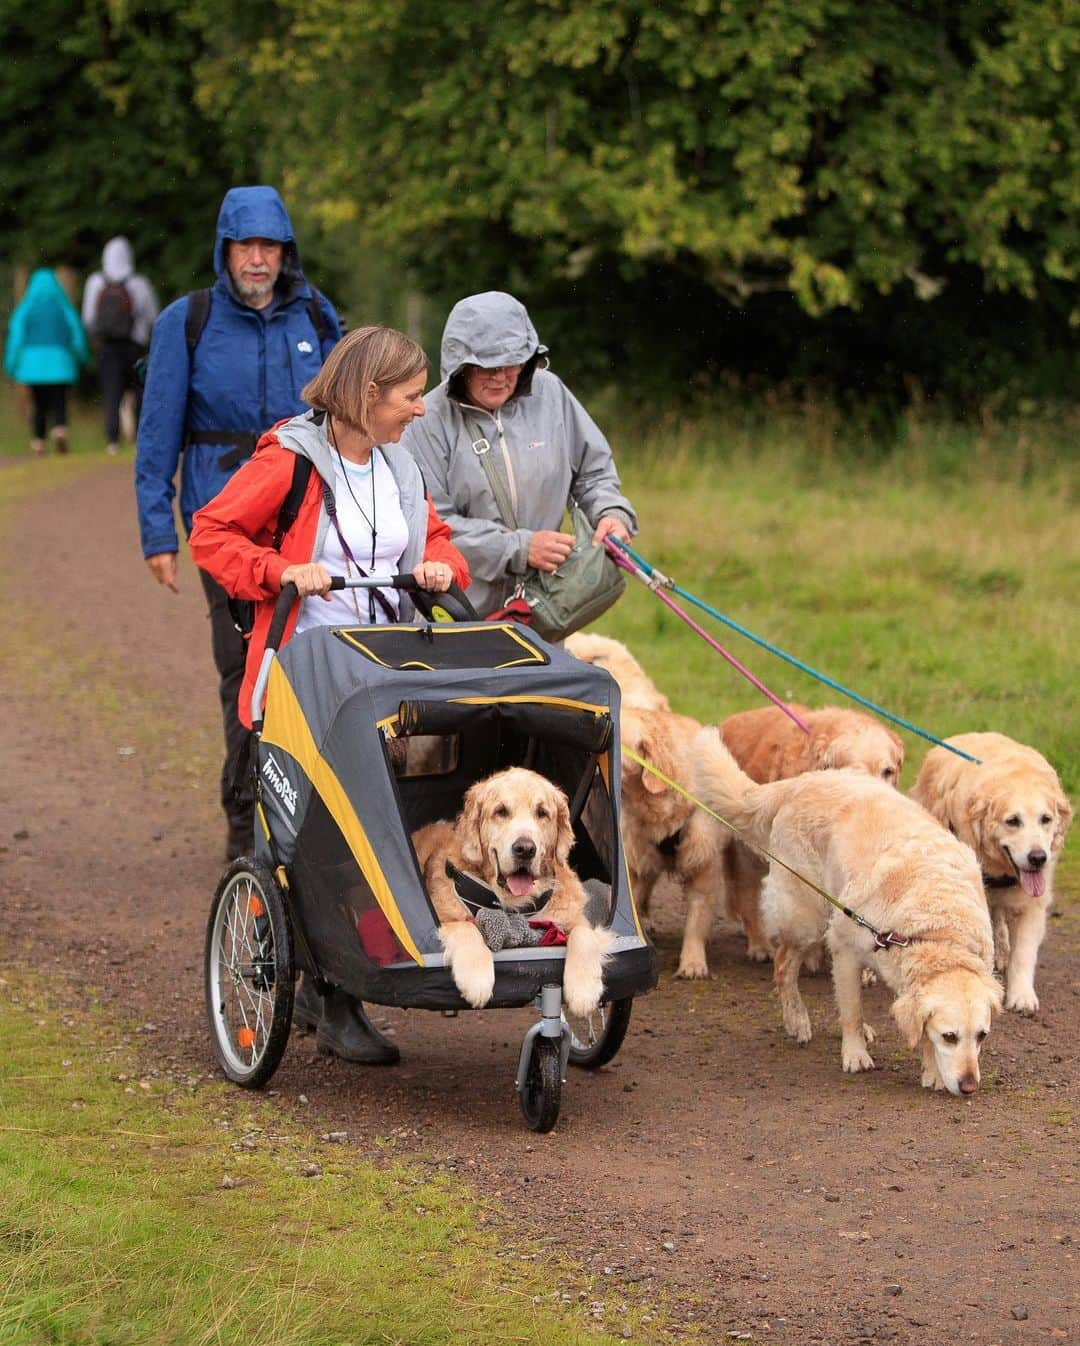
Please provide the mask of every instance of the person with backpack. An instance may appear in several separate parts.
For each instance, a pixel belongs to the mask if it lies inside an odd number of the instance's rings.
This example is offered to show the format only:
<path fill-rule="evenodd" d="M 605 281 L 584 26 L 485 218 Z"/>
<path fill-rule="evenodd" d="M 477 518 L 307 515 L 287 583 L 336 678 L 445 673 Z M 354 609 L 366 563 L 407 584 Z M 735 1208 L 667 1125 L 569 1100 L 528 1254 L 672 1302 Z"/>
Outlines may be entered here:
<path fill-rule="evenodd" d="M 218 214 L 213 257 L 216 280 L 212 288 L 192 292 L 164 308 L 153 329 L 135 460 L 135 485 L 143 556 L 154 580 L 176 593 L 178 540 L 173 512 L 176 473 L 180 468 L 180 515 L 189 535 L 195 512 L 217 496 L 239 467 L 251 457 L 258 438 L 267 428 L 306 409 L 301 390 L 313 379 L 342 334 L 335 309 L 304 277 L 290 217 L 276 189 L 262 185 L 229 189 Z M 244 675 L 247 646 L 230 613 L 228 594 L 213 577 L 199 570 L 208 606 L 224 724 L 226 753 L 221 775 L 221 801 L 228 823 L 226 852 L 229 859 L 252 853 L 254 801 L 245 771 L 248 732 L 238 714 L 238 694 Z"/>
<path fill-rule="evenodd" d="M 4 352 L 4 368 L 10 378 L 29 386 L 32 401 L 31 420 L 31 451 L 36 455 L 44 454 L 46 434 L 50 432 L 58 454 L 68 451 L 67 389 L 77 381 L 80 369 L 89 360 L 89 351 L 81 320 L 52 268 L 38 268 L 31 276 L 24 296 L 11 315 Z"/>
<path fill-rule="evenodd" d="M 152 284 L 135 270 L 132 248 L 126 237 L 118 236 L 107 241 L 102 254 L 102 269 L 91 274 L 84 288 L 82 310 L 83 322 L 93 342 L 101 388 L 107 453 L 118 452 L 121 423 L 121 406 L 125 393 L 131 393 L 134 403 L 132 442 L 138 421 L 141 390 L 135 371 L 137 362 L 145 355 L 159 304 Z"/>

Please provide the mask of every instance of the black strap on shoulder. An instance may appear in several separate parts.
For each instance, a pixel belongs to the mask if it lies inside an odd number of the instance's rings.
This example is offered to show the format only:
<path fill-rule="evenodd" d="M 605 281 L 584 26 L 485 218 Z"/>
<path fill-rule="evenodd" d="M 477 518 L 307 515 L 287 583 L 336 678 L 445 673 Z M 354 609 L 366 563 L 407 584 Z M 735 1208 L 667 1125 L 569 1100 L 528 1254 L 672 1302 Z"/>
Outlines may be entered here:
<path fill-rule="evenodd" d="M 212 299 L 212 289 L 206 288 L 189 292 L 184 330 L 189 359 L 197 346 L 209 318 Z"/>
<path fill-rule="evenodd" d="M 321 304 L 322 297 L 320 293 L 315 287 L 311 286 L 311 294 L 308 300 L 308 309 L 310 318 L 317 334 L 320 345 L 325 341 L 328 334 L 328 326 L 325 313 Z"/>
<path fill-rule="evenodd" d="M 311 460 L 299 454 L 295 454 L 291 486 L 279 512 L 272 544 L 275 551 L 280 551 L 283 539 L 296 521 L 314 466 Z"/>

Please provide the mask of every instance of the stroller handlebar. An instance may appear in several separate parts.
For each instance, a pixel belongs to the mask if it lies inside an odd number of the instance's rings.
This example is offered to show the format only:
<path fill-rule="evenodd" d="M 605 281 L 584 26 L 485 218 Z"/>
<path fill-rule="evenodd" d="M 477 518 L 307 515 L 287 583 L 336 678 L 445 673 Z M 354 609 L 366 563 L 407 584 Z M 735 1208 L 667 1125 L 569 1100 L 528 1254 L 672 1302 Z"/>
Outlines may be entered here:
<path fill-rule="evenodd" d="M 330 590 L 381 588 L 394 588 L 411 594 L 418 609 L 427 620 L 474 621 L 480 618 L 465 593 L 455 582 L 445 591 L 436 593 L 422 588 L 412 573 L 355 577 L 332 576 Z M 283 585 L 274 608 L 259 671 L 253 691 L 251 709 L 253 726 L 261 727 L 263 702 L 270 666 L 280 644 L 291 612 L 298 595 L 296 585 L 291 581 Z"/>

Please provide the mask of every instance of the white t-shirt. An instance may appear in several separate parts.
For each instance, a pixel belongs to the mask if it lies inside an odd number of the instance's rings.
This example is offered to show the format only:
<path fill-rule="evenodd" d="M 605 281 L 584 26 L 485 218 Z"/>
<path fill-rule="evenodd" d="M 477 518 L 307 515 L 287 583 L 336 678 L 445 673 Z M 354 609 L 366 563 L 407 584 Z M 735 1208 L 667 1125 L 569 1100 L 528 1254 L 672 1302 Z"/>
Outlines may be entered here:
<path fill-rule="evenodd" d="M 359 465 L 344 459 L 335 462 L 334 492 L 340 528 L 356 561 L 367 574 L 395 574 L 408 541 L 408 531 L 394 475 L 377 447 L 367 465 Z M 316 595 L 303 599 L 295 633 L 326 625 L 349 626 L 385 623 L 389 620 L 381 605 L 374 599 L 372 590 L 350 589 L 330 592 L 329 602 Z M 344 552 L 332 521 L 326 532 L 321 553 L 313 558 L 334 575 L 357 575 Z M 399 605 L 398 591 L 389 587 L 380 590 L 396 613 Z"/>

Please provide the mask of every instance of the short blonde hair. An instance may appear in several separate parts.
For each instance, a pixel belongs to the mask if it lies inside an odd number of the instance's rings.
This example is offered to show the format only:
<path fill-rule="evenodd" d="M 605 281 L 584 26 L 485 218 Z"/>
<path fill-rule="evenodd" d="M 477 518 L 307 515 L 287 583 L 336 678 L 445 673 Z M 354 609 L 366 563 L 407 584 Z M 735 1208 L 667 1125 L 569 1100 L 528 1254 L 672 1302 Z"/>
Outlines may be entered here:
<path fill-rule="evenodd" d="M 367 433 L 369 429 L 367 390 L 372 382 L 382 391 L 411 379 L 428 369 L 429 363 L 423 349 L 409 336 L 384 326 L 370 325 L 349 332 L 331 351 L 318 375 L 304 387 L 300 396 L 313 408 L 325 411 L 345 424 Z"/>

